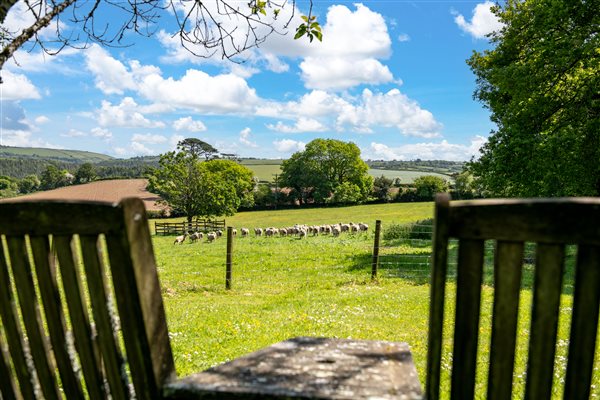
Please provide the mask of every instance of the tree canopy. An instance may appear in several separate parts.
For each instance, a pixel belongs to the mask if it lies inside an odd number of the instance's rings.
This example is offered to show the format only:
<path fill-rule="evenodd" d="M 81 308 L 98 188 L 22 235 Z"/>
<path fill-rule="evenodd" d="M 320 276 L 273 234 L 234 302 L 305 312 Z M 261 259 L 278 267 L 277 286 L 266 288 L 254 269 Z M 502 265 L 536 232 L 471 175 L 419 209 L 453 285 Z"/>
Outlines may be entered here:
<path fill-rule="evenodd" d="M 339 189 L 344 192 L 344 196 L 338 195 L 338 199 L 343 198 L 343 202 L 356 202 L 366 200 L 372 189 L 373 179 L 368 174 L 368 166 L 360 157 L 360 150 L 356 144 L 332 139 L 315 139 L 306 145 L 305 150 L 293 154 L 290 159 L 286 160 L 282 163 L 281 185 L 292 188 L 301 202 L 305 202 L 309 200 L 319 203 L 327 202 L 334 193 Z"/>
<path fill-rule="evenodd" d="M 498 126 L 482 149 L 480 158 L 470 163 L 469 168 L 486 195 L 505 196 L 547 196 L 600 195 L 600 3 L 596 1 L 544 0 L 509 0 L 503 7 L 495 6 L 495 13 L 504 24 L 504 28 L 490 37 L 496 48 L 482 53 L 475 52 L 468 62 L 477 77 L 477 89 L 474 96 L 491 110 L 491 118 Z"/>
<path fill-rule="evenodd" d="M 126 46 L 131 45 L 129 31 L 148 37 L 156 32 L 159 22 L 166 18 L 176 27 L 174 33 L 179 39 L 182 46 L 196 56 L 208 58 L 214 55 L 230 59 L 243 52 L 262 43 L 273 33 L 285 33 L 296 12 L 296 0 L 287 1 L 271 0 L 251 0 L 244 2 L 229 0 L 194 1 L 180 0 L 123 0 L 0 0 L 0 41 L 2 48 L 0 52 L 0 71 L 6 61 L 25 43 L 33 43 L 41 47 L 47 54 L 55 55 L 65 47 L 85 48 L 94 43 L 112 46 Z M 297 22 L 295 39 L 305 36 L 311 41 L 315 38 L 322 40 L 321 28 L 312 12 L 312 0 L 306 0 L 310 10 Z M 19 19 L 28 25 L 12 29 L 3 24 L 9 11 L 19 12 Z M 48 32 L 42 33 L 50 25 L 55 34 L 48 38 Z"/>
<path fill-rule="evenodd" d="M 254 184 L 252 171 L 230 160 L 214 160 L 202 161 L 197 153 L 190 152 L 180 143 L 178 152 L 169 152 L 161 155 L 158 167 L 149 175 L 149 190 L 161 195 L 164 201 L 176 212 L 184 214 L 190 223 L 194 217 L 205 217 L 226 216 L 233 215 L 241 205 L 252 206 L 252 191 Z"/>

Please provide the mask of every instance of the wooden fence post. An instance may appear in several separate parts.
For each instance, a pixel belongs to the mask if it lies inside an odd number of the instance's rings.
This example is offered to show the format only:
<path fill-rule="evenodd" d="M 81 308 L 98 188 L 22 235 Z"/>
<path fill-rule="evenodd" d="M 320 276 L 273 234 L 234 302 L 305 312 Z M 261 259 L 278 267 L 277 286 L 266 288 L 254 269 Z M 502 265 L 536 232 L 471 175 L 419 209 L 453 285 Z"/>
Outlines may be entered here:
<path fill-rule="evenodd" d="M 226 271 L 226 288 L 227 290 L 231 289 L 232 272 L 233 240 L 233 227 L 229 226 L 227 229 L 227 238 Z"/>
<path fill-rule="evenodd" d="M 371 279 L 376 279 L 377 275 L 379 260 L 380 235 L 381 231 L 381 220 L 376 220 L 375 233 L 374 245 L 373 252 L 372 269 L 371 274 Z"/>

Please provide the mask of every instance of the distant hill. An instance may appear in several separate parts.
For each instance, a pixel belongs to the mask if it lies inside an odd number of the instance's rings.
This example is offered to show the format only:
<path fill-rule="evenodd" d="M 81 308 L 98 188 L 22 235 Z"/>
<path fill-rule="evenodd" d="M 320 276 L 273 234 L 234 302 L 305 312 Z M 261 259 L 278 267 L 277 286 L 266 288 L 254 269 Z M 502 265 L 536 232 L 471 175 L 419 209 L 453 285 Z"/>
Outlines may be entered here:
<path fill-rule="evenodd" d="M 15 157 L 19 158 L 26 157 L 30 157 L 40 159 L 50 159 L 62 162 L 70 162 L 81 163 L 88 162 L 95 163 L 114 159 L 113 157 L 103 154 L 85 151 L 73 150 L 56 149 L 38 148 L 20 147 L 0 146 L 0 157 Z"/>

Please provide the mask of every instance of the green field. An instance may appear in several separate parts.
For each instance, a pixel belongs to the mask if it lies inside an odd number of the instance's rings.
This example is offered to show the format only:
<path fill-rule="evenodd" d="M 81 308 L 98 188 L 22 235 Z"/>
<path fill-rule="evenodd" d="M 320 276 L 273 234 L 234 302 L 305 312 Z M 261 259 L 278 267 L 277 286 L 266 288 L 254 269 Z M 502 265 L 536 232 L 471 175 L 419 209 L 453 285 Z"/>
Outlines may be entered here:
<path fill-rule="evenodd" d="M 0 156 L 16 157 L 20 156 L 46 158 L 49 158 L 82 162 L 97 162 L 111 160 L 113 157 L 103 154 L 85 151 L 41 148 L 17 147 L 12 147 L 2 146 L 0 149 Z"/>
<path fill-rule="evenodd" d="M 289 225 L 362 221 L 371 225 L 370 232 L 352 235 L 344 234 L 338 238 L 322 236 L 301 239 L 294 237 L 235 237 L 233 258 L 233 290 L 224 290 L 225 239 L 220 239 L 213 243 L 187 243 L 173 246 L 173 236 L 154 236 L 154 243 L 176 366 L 180 375 L 196 372 L 288 338 L 302 335 L 404 341 L 410 344 L 420 377 L 423 382 L 425 368 L 429 290 L 428 286 L 430 242 L 421 240 L 398 240 L 382 243 L 379 279 L 374 282 L 370 280 L 374 220 L 381 219 L 384 227 L 397 223 L 405 223 L 431 217 L 432 203 L 394 204 L 331 208 L 254 212 L 246 212 L 227 219 L 228 225 L 239 227 L 281 227 Z M 477 383 L 478 397 L 485 397 L 484 388 L 487 382 L 487 358 L 490 336 L 489 324 L 493 291 L 493 275 L 487 267 L 482 297 L 482 319 L 480 343 L 483 352 L 479 362 Z M 565 279 L 567 287 L 562 297 L 556 370 L 556 382 L 560 381 L 565 367 L 566 341 L 572 297 L 572 268 L 568 267 Z M 519 322 L 519 344 L 515 373 L 515 387 L 522 394 L 527 351 L 525 341 L 529 327 L 529 317 L 523 312 Z M 529 311 L 532 282 L 531 268 L 527 267 L 524 276 L 521 310 Z M 448 389 L 451 340 L 446 339 L 443 351 L 443 386 Z M 595 370 L 593 395 L 600 396 L 600 372 Z M 453 322 L 453 305 L 447 304 L 448 327 Z M 452 296 L 454 284 L 450 284 L 448 292 Z"/>
<path fill-rule="evenodd" d="M 253 171 L 254 175 L 262 182 L 273 182 L 276 174 L 281 174 L 281 170 L 280 166 L 281 160 L 242 160 L 242 165 L 244 165 Z M 369 169 L 368 173 L 375 178 L 383 175 L 388 178 L 393 179 L 400 178 L 402 183 L 413 183 L 415 178 L 426 175 L 431 175 L 440 177 L 449 181 L 451 180 L 451 176 L 434 172 L 411 170 L 397 170 L 375 169 Z"/>

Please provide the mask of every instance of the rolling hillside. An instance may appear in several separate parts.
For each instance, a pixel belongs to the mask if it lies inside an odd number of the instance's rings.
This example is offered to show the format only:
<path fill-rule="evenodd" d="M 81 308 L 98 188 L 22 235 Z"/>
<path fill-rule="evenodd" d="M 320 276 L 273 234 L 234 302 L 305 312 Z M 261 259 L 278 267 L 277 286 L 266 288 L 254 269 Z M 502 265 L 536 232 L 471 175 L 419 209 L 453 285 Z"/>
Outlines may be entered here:
<path fill-rule="evenodd" d="M 44 159 L 51 159 L 68 162 L 76 162 L 80 163 L 87 162 L 95 163 L 103 161 L 107 161 L 113 159 L 113 157 L 103 154 L 85 151 L 75 150 L 56 149 L 38 148 L 20 147 L 0 146 L 0 157 L 12 157 L 16 158 L 25 157 L 30 157 Z"/>

